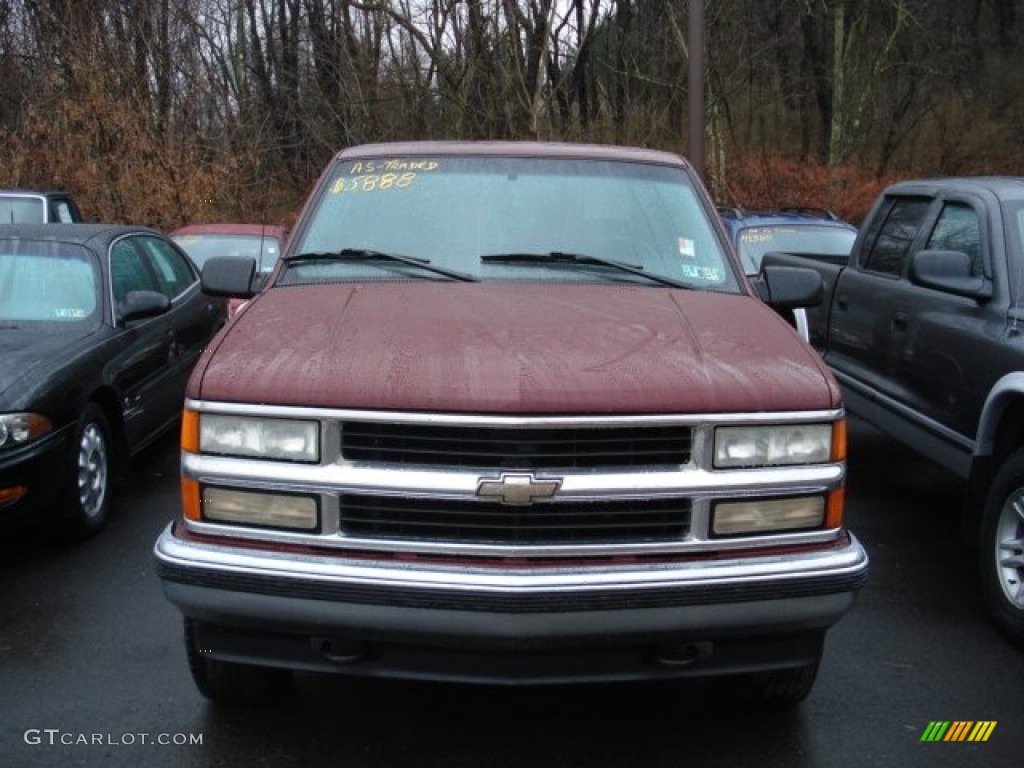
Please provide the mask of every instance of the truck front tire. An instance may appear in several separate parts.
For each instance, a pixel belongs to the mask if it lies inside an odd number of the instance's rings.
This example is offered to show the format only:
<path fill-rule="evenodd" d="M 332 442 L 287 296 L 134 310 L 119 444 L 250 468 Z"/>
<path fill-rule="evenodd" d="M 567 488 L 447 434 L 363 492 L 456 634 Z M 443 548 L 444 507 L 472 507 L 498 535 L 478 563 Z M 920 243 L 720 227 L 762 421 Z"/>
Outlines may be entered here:
<path fill-rule="evenodd" d="M 206 649 L 197 647 L 194 625 L 186 618 L 184 624 L 186 649 L 190 671 L 197 688 L 202 695 L 217 705 L 247 705 L 272 704 L 280 701 L 287 692 L 293 674 L 287 670 L 236 663 L 213 659 L 206 655 Z"/>
<path fill-rule="evenodd" d="M 758 707 L 771 707 L 784 709 L 797 706 L 808 696 L 815 682 L 820 663 L 817 662 L 798 668 L 745 675 L 733 680 L 729 692 L 734 700 L 740 703 Z"/>
<path fill-rule="evenodd" d="M 980 576 L 984 598 L 994 621 L 1015 644 L 1024 647 L 1024 448 L 1011 455 L 1000 467 L 986 499 L 980 530 L 979 551 Z"/>

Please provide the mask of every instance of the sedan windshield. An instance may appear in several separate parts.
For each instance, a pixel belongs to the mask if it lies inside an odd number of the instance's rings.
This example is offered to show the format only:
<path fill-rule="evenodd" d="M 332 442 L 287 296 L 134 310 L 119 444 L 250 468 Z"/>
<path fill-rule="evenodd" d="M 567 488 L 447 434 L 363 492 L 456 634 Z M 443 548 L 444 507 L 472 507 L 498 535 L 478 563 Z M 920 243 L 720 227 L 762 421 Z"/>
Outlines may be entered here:
<path fill-rule="evenodd" d="M 86 249 L 73 244 L 17 239 L 2 239 L 0 243 L 0 329 L 25 328 L 36 330 L 82 330 L 96 326 L 100 322 L 101 306 L 98 271 L 91 255 Z"/>
<path fill-rule="evenodd" d="M 434 158 L 392 158 L 337 162 L 306 219 L 310 223 L 299 234 L 294 253 L 378 252 L 425 260 L 433 267 L 484 280 L 622 282 L 651 287 L 674 285 L 737 293 L 739 284 L 712 224 L 709 212 L 684 169 L 647 163 L 583 159 L 438 156 Z M 280 277 L 278 285 L 328 281 L 424 279 L 423 270 L 396 261 L 385 266 L 365 260 L 314 261 L 295 259 Z M 549 254 L 575 254 L 573 264 Z"/>

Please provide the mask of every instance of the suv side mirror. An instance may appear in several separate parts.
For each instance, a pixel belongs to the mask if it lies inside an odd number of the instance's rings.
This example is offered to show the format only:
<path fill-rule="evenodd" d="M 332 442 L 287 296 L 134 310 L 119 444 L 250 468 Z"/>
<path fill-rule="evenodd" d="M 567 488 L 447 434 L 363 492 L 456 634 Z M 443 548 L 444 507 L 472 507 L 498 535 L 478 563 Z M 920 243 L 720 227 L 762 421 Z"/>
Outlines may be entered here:
<path fill-rule="evenodd" d="M 204 263 L 201 274 L 201 285 L 203 293 L 211 296 L 247 299 L 255 296 L 254 281 L 256 270 L 256 261 L 250 258 L 232 257 L 214 257 Z"/>
<path fill-rule="evenodd" d="M 761 299 L 777 309 L 791 309 L 816 306 L 821 303 L 824 292 L 824 284 L 822 276 L 814 269 L 803 267 L 764 266 L 753 282 Z"/>
<path fill-rule="evenodd" d="M 979 301 L 986 301 L 992 298 L 993 292 L 991 281 L 982 275 L 973 274 L 971 257 L 962 251 L 942 250 L 924 250 L 915 254 L 911 260 L 909 274 L 911 282 L 924 287 Z"/>

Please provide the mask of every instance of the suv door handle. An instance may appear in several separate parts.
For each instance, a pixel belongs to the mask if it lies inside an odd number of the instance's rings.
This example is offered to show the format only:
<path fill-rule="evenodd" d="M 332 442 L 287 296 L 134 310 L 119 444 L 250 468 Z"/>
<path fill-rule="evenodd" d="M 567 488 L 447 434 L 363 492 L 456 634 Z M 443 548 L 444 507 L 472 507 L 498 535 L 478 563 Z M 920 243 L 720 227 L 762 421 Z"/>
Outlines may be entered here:
<path fill-rule="evenodd" d="M 894 331 L 905 331 L 908 326 L 908 318 L 906 313 L 902 311 L 896 311 L 892 317 L 891 328 Z"/>

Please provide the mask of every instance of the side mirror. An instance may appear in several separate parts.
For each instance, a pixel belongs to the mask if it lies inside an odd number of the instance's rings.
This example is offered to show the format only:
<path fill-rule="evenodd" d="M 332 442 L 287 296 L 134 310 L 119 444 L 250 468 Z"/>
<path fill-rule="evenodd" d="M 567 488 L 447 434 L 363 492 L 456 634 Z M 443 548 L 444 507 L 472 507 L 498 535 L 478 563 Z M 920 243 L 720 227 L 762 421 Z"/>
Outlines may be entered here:
<path fill-rule="evenodd" d="M 171 307 L 171 302 L 164 294 L 147 290 L 129 291 L 119 309 L 119 315 L 122 322 L 129 322 L 135 320 L 158 316 L 168 311 Z"/>
<path fill-rule="evenodd" d="M 992 298 L 993 292 L 991 281 L 982 275 L 973 274 L 971 257 L 962 251 L 940 250 L 924 250 L 915 254 L 911 261 L 909 275 L 911 282 L 924 287 L 983 302 Z"/>
<path fill-rule="evenodd" d="M 254 280 L 256 273 L 256 261 L 250 258 L 232 257 L 214 257 L 204 263 L 201 274 L 201 285 L 203 293 L 211 296 L 247 299 L 255 295 Z"/>
<path fill-rule="evenodd" d="M 816 306 L 821 303 L 824 292 L 824 284 L 822 276 L 814 269 L 802 267 L 764 266 L 761 271 L 752 281 L 761 299 L 777 309 L 791 309 Z"/>

